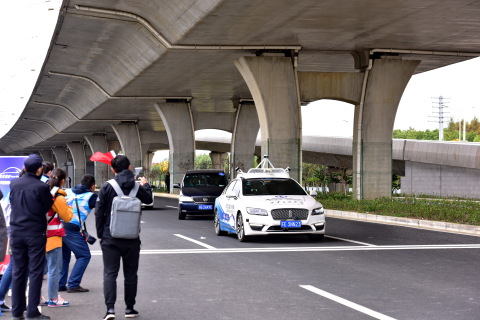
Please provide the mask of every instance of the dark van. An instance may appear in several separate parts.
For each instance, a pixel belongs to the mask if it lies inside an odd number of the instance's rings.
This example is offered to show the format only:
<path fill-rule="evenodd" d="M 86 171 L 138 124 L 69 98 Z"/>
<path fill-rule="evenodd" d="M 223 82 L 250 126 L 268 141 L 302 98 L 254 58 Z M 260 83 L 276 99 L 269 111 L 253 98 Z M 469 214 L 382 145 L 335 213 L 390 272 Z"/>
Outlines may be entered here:
<path fill-rule="evenodd" d="M 222 193 L 228 182 L 224 171 L 213 169 L 204 169 L 200 170 L 190 170 L 186 172 L 181 184 L 174 184 L 173 188 L 180 188 L 178 216 L 180 220 L 184 220 L 187 215 L 201 214 L 201 215 L 214 213 L 214 209 L 215 199 Z"/>

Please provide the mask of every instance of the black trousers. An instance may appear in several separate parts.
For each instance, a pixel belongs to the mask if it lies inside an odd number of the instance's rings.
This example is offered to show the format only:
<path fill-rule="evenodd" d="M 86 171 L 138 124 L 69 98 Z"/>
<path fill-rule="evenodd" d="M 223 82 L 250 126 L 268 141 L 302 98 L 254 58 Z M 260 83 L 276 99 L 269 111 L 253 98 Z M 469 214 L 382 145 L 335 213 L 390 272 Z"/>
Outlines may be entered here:
<path fill-rule="evenodd" d="M 35 317 L 41 315 L 37 307 L 40 301 L 46 250 L 46 234 L 41 235 L 17 236 L 11 238 L 12 257 L 14 262 L 14 266 L 12 272 L 12 317 L 22 317 L 24 310 L 27 310 L 26 317 Z M 27 283 L 27 275 L 30 280 L 28 296 L 28 303 L 27 305 L 25 294 Z"/>
<path fill-rule="evenodd" d="M 124 283 L 124 291 L 125 303 L 127 308 L 133 308 L 136 302 L 136 298 L 138 281 L 138 277 L 137 273 L 139 264 L 140 248 L 141 242 L 139 238 L 132 239 L 102 238 L 100 243 L 103 255 L 104 271 L 103 278 L 104 296 L 107 309 L 114 308 L 117 296 L 117 286 L 116 282 L 120 267 L 120 261 L 123 265 Z"/>

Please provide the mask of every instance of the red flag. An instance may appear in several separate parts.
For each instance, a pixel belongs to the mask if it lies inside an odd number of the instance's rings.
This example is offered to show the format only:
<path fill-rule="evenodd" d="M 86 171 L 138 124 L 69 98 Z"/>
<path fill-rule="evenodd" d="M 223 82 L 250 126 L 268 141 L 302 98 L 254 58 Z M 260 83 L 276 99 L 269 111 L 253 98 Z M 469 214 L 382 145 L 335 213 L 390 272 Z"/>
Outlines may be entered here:
<path fill-rule="evenodd" d="M 111 161 L 116 155 L 114 151 L 113 150 L 111 151 L 106 153 L 96 152 L 90 157 L 90 160 L 93 161 L 99 161 L 106 164 L 111 165 Z"/>

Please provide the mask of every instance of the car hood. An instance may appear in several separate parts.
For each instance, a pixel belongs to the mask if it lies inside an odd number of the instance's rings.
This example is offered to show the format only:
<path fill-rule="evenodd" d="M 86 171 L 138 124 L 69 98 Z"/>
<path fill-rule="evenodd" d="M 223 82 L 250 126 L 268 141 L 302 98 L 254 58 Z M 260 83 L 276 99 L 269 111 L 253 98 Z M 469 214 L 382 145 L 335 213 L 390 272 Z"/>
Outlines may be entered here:
<path fill-rule="evenodd" d="M 193 196 L 213 196 L 217 197 L 223 192 L 224 188 L 225 187 L 211 187 L 203 188 L 187 187 L 183 187 L 181 191 L 183 195 L 192 197 Z"/>
<path fill-rule="evenodd" d="M 312 197 L 308 195 L 299 195 L 277 196 L 273 196 L 245 196 L 244 199 L 247 203 L 247 207 L 256 207 L 265 208 L 267 207 L 271 209 L 288 207 L 293 208 L 306 208 L 313 209 L 322 205 Z"/>

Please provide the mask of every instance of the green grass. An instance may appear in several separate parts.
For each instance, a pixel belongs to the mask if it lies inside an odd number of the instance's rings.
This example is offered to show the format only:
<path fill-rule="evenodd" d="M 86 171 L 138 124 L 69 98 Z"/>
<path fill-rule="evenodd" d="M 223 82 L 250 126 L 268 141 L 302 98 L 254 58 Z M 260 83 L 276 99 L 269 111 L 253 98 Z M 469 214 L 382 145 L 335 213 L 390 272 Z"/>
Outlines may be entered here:
<path fill-rule="evenodd" d="M 324 208 L 329 209 L 367 213 L 382 215 L 438 221 L 457 223 L 473 225 L 480 225 L 480 202 L 465 200 L 424 199 L 415 197 L 393 198 L 384 198 L 373 200 L 354 200 L 351 195 L 347 195 L 334 193 L 324 195 L 320 194 L 315 198 L 323 204 Z"/>

